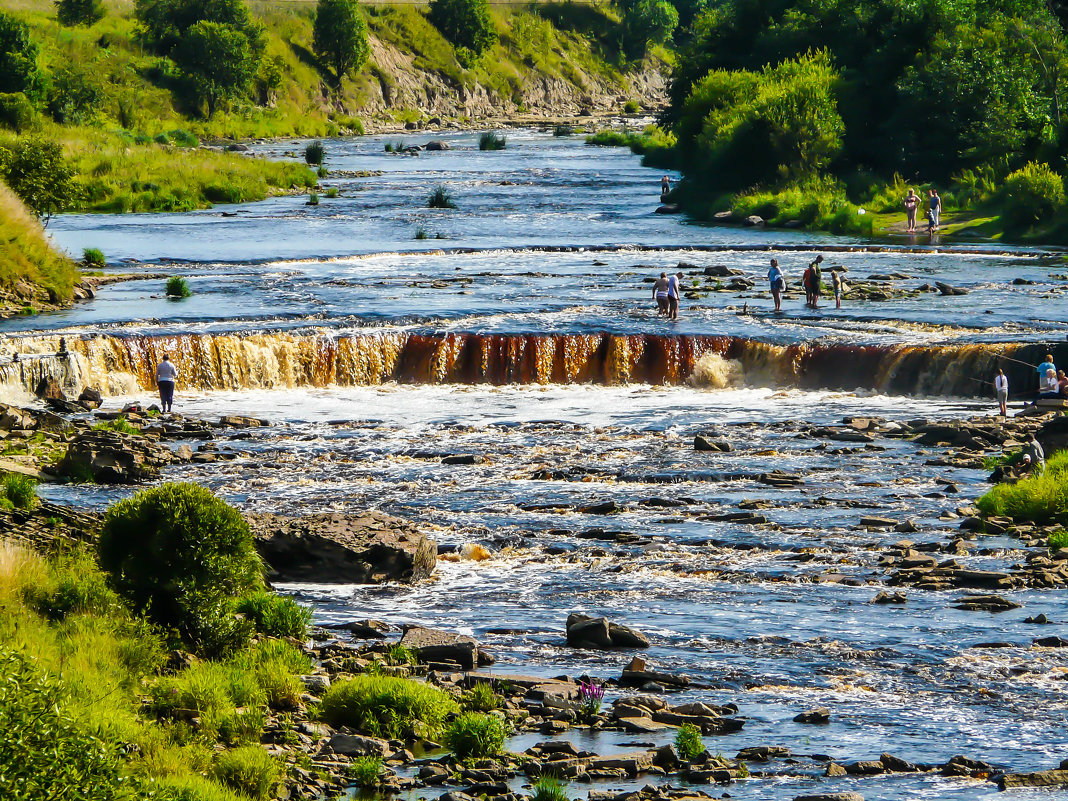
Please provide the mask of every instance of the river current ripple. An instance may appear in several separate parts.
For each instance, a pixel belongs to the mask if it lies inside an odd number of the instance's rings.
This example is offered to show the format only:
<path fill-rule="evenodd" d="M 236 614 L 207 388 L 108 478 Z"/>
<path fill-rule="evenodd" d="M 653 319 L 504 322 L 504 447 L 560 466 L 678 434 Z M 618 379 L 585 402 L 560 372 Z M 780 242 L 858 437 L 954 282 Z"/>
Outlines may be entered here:
<path fill-rule="evenodd" d="M 734 798 L 788 799 L 814 786 L 814 753 L 849 762 L 889 752 L 916 762 L 943 762 L 958 753 L 1020 771 L 1055 767 L 1065 752 L 1068 659 L 1057 650 L 1030 648 L 1032 637 L 1066 633 L 1063 591 L 1005 592 L 1023 608 L 997 615 L 953 609 L 958 593 L 909 590 L 904 606 L 872 605 L 880 549 L 906 537 L 920 544 L 948 541 L 956 529 L 955 511 L 985 491 L 983 472 L 927 464 L 941 452 L 890 438 L 867 446 L 803 437 L 800 424 L 833 424 L 848 415 L 936 419 L 990 412 L 986 401 L 747 386 L 729 376 L 715 387 L 394 385 L 213 392 L 179 397 L 182 412 L 194 415 L 254 414 L 275 423 L 220 444 L 235 460 L 173 469 L 166 478 L 200 481 L 246 509 L 279 511 L 376 508 L 418 520 L 437 535 L 443 554 L 435 579 L 419 586 L 284 585 L 281 589 L 311 604 L 320 624 L 371 616 L 395 624 L 418 622 L 473 634 L 489 647 L 503 672 L 615 676 L 631 655 L 575 651 L 564 647 L 563 623 L 570 610 L 609 616 L 646 632 L 654 642 L 647 659 L 712 686 L 686 698 L 737 703 L 748 722 L 740 733 L 705 739 L 713 753 L 761 744 L 788 745 L 800 760 L 769 767 L 777 776 L 730 786 Z M 295 196 L 190 214 L 62 217 L 51 225 L 55 239 L 72 250 L 100 246 L 124 272 L 186 275 L 198 294 L 179 304 L 165 301 L 160 278 L 134 278 L 65 313 L 0 324 L 4 333 L 166 334 L 287 330 L 732 335 L 778 343 L 915 344 L 1063 341 L 1063 263 L 1058 253 L 990 252 L 919 239 L 930 252 L 836 252 L 827 257 L 859 276 L 898 273 L 905 289 L 940 280 L 970 289 L 969 295 L 857 303 L 813 314 L 794 299 L 780 318 L 765 315 L 769 302 L 757 293 L 714 293 L 684 306 L 675 326 L 651 314 L 644 279 L 682 261 L 701 267 L 721 263 L 759 279 L 769 254 L 753 246 L 810 248 L 780 256 L 796 280 L 812 251 L 864 242 L 805 234 L 702 227 L 654 212 L 659 176 L 625 151 L 585 147 L 578 139 L 529 131 L 509 133 L 506 151 L 479 154 L 476 134 L 449 135 L 453 150 L 414 157 L 387 155 L 378 137 L 326 142 L 330 170 L 382 170 L 381 176 L 325 178 L 342 196 L 311 207 Z M 979 799 L 997 794 L 988 782 L 925 774 L 842 780 L 825 790 L 857 789 L 868 799 L 929 798 Z M 1024 557 L 1014 541 L 987 537 L 961 564 L 986 569 L 1006 568 Z M 56 499 L 98 507 L 122 493 L 98 488 L 48 488 Z M 913 520 L 920 531 L 905 535 L 859 528 L 865 513 Z M 690 443 L 698 432 L 711 432 L 733 444 L 729 453 L 696 453 Z M 700 521 L 740 507 L 758 508 L 768 523 Z M 424 197 L 438 183 L 450 188 L 457 210 L 427 210 Z M 798 487 L 771 488 L 751 476 L 777 469 L 805 479 Z M 636 738 L 573 734 L 587 746 L 607 753 Z M 819 705 L 832 708 L 830 725 L 796 725 L 794 714 Z M 574 510 L 610 499 L 624 508 L 610 518 Z M 465 453 L 485 457 L 478 465 L 442 465 L 441 456 Z M 255 148 L 275 158 L 303 144 L 283 143 Z M 1055 624 L 1036 628 L 1022 619 L 1042 612 Z M 739 317 L 743 302 L 759 313 Z"/>

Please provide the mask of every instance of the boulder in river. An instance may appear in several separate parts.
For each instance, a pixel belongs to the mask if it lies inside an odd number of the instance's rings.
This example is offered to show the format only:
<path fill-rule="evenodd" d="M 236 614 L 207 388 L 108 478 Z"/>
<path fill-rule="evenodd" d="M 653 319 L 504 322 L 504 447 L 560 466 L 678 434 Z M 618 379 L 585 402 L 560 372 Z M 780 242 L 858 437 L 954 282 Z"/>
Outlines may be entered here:
<path fill-rule="evenodd" d="M 478 664 L 492 664 L 492 657 L 480 650 L 478 642 L 473 638 L 468 636 L 415 625 L 406 626 L 400 644 L 412 650 L 421 662 L 453 662 L 459 664 L 463 670 L 473 670 Z"/>
<path fill-rule="evenodd" d="M 55 468 L 57 474 L 79 480 L 91 480 L 99 484 L 130 484 L 158 478 L 160 467 L 178 459 L 168 447 L 154 440 L 107 430 L 89 430 L 81 432 L 70 444 L 66 454 Z"/>
<path fill-rule="evenodd" d="M 578 648 L 600 649 L 631 648 L 647 648 L 651 643 L 645 635 L 627 626 L 609 621 L 605 617 L 594 618 L 578 613 L 572 613 L 567 617 L 566 629 L 568 645 Z"/>
<path fill-rule="evenodd" d="M 271 514 L 252 514 L 247 518 L 255 536 L 257 549 L 269 568 L 269 577 L 274 580 L 337 583 L 373 584 L 395 581 L 413 581 L 429 577 L 436 567 L 437 543 L 411 523 L 376 511 L 369 511 L 358 514 L 322 513 L 294 518 Z"/>
<path fill-rule="evenodd" d="M 940 281 L 936 281 L 935 285 L 943 296 L 962 296 L 968 294 L 969 290 L 951 285 Z"/>
<path fill-rule="evenodd" d="M 711 439 L 703 435 L 695 435 L 693 446 L 695 451 L 714 452 L 730 452 L 732 448 L 731 444 L 725 440 L 717 440 Z"/>
<path fill-rule="evenodd" d="M 833 792 L 827 793 L 808 794 L 795 797 L 794 801 L 864 801 L 864 797 L 860 794 L 855 792 Z"/>
<path fill-rule="evenodd" d="M 743 221 L 743 225 L 750 227 L 756 227 L 763 226 L 765 223 L 764 219 L 757 215 L 749 215 Z"/>
<path fill-rule="evenodd" d="M 443 140 L 430 140 L 424 147 L 425 150 L 429 152 L 446 151 L 451 150 L 449 143 Z"/>
<path fill-rule="evenodd" d="M 82 390 L 77 399 L 78 403 L 88 409 L 95 409 L 100 407 L 103 401 L 103 396 L 99 389 L 87 387 Z"/>

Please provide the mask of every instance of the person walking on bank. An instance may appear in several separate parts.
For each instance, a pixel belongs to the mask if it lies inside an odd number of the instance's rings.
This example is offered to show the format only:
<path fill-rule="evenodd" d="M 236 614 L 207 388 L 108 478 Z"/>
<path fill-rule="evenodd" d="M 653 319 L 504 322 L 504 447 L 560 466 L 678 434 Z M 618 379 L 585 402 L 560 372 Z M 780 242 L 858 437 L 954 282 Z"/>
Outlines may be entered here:
<path fill-rule="evenodd" d="M 168 354 L 164 354 L 156 370 L 156 379 L 163 413 L 168 413 L 172 411 L 173 399 L 177 371 Z"/>
<path fill-rule="evenodd" d="M 941 200 L 936 189 L 932 188 L 929 191 L 929 208 L 931 227 L 932 230 L 938 230 L 940 226 L 940 222 Z"/>
<path fill-rule="evenodd" d="M 781 312 L 781 299 L 782 293 L 786 288 L 785 276 L 780 268 L 777 260 L 773 258 L 770 262 L 770 268 L 768 274 L 769 287 L 774 301 L 774 312 Z"/>
<path fill-rule="evenodd" d="M 1008 380 L 1002 369 L 999 369 L 994 380 L 994 386 L 1000 409 L 1001 416 L 1007 417 L 1007 404 L 1009 392 L 1009 385 Z"/>
<path fill-rule="evenodd" d="M 681 281 L 684 273 L 680 272 L 669 277 L 668 296 L 668 317 L 672 320 L 677 320 L 678 316 L 681 293 Z"/>
<path fill-rule="evenodd" d="M 920 201 L 920 197 L 916 194 L 914 189 L 910 188 L 904 202 L 907 218 L 907 225 L 906 232 L 913 233 L 916 231 L 916 219 Z"/>

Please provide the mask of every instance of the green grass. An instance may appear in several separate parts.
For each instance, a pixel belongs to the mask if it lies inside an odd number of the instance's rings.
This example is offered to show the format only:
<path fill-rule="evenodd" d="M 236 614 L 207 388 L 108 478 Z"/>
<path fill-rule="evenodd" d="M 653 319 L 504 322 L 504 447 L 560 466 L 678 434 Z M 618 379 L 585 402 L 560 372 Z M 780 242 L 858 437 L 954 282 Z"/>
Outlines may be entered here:
<path fill-rule="evenodd" d="M 455 209 L 456 207 L 451 195 L 446 187 L 439 185 L 428 195 L 427 204 L 428 208 L 449 209 Z"/>
<path fill-rule="evenodd" d="M 466 710 L 480 712 L 488 712 L 502 707 L 503 699 L 495 693 L 489 683 L 482 682 L 475 685 L 461 697 L 461 706 Z"/>
<path fill-rule="evenodd" d="M 254 801 L 263 801 L 271 796 L 271 791 L 281 774 L 279 762 L 258 745 L 249 745 L 220 754 L 211 772 L 218 781 Z"/>
<path fill-rule="evenodd" d="M 487 131 L 481 134 L 479 140 L 479 151 L 494 151 L 506 149 L 506 137 L 500 136 L 494 132 Z"/>
<path fill-rule="evenodd" d="M 141 429 L 128 421 L 123 414 L 111 420 L 106 420 L 95 423 L 92 427 L 93 430 L 109 431 L 135 436 L 143 435 Z"/>
<path fill-rule="evenodd" d="M 333 726 L 350 726 L 361 732 L 375 736 L 393 738 L 402 736 L 414 721 L 421 721 L 433 736 L 443 732 L 447 716 L 458 711 L 458 704 L 450 695 L 438 689 L 414 680 L 372 675 L 366 675 L 333 684 L 322 697 L 321 714 L 326 722 Z"/>
<path fill-rule="evenodd" d="M 168 298 L 179 299 L 191 297 L 193 293 L 189 286 L 187 279 L 180 276 L 171 276 L 166 283 L 165 292 Z"/>
<path fill-rule="evenodd" d="M 1068 548 L 1068 531 L 1062 530 L 1050 534 L 1048 538 L 1048 547 L 1050 551 L 1055 551 L 1064 548 Z"/>
<path fill-rule="evenodd" d="M 239 599 L 236 610 L 253 623 L 257 632 L 273 637 L 290 637 L 300 640 L 306 636 L 308 626 L 311 620 L 311 610 L 307 607 L 300 605 L 290 598 L 279 596 L 267 591 L 261 590 Z"/>
<path fill-rule="evenodd" d="M 34 479 L 20 474 L 12 473 L 5 473 L 0 479 L 0 506 L 5 506 L 11 508 L 28 510 L 34 508 L 38 502 L 36 491 L 37 483 Z"/>
<path fill-rule="evenodd" d="M 83 261 L 86 266 L 97 269 L 106 267 L 106 258 L 103 252 L 96 248 L 87 248 L 83 250 Z"/>
<path fill-rule="evenodd" d="M 416 654 L 413 650 L 399 643 L 390 644 L 386 653 L 386 660 L 389 665 L 414 665 L 418 662 Z"/>
<path fill-rule="evenodd" d="M 693 724 L 685 723 L 677 730 L 674 743 L 676 751 L 681 759 L 685 761 L 693 761 L 703 753 L 705 749 L 701 736 L 701 731 Z"/>
<path fill-rule="evenodd" d="M 382 764 L 381 758 L 376 756 L 366 756 L 353 759 L 349 768 L 349 777 L 355 786 L 365 789 L 370 789 L 377 786 Z"/>
<path fill-rule="evenodd" d="M 13 287 L 21 281 L 27 281 L 60 300 L 70 299 L 75 282 L 79 281 L 79 272 L 73 261 L 53 249 L 38 220 L 4 184 L 0 181 L 0 286 Z"/>
<path fill-rule="evenodd" d="M 503 750 L 507 729 L 505 722 L 498 716 L 476 712 L 463 712 L 450 723 L 445 731 L 445 741 L 460 760 L 498 756 Z"/>
<path fill-rule="evenodd" d="M 1057 453 L 1047 460 L 1045 470 L 1040 474 L 1027 477 L 1014 484 L 998 484 L 976 501 L 976 506 L 982 514 L 989 516 L 1007 516 L 1018 522 L 1031 522 L 1039 524 L 1059 523 L 1068 524 L 1068 451 Z"/>
<path fill-rule="evenodd" d="M 565 783 L 558 778 L 551 776 L 543 775 L 533 784 L 531 797 L 532 801 L 570 801 L 567 791 L 567 787 Z"/>

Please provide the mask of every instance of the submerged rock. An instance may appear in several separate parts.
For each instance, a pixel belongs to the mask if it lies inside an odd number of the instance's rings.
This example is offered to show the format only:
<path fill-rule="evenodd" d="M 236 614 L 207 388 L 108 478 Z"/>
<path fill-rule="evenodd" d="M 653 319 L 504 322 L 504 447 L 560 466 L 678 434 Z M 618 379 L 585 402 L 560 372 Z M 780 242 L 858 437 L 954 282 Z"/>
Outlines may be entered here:
<path fill-rule="evenodd" d="M 393 581 L 413 581 L 429 577 L 436 567 L 437 543 L 409 522 L 373 510 L 359 514 L 325 513 L 293 518 L 271 514 L 254 514 L 247 517 L 256 539 L 257 549 L 269 568 L 271 580 L 371 584 Z"/>
<path fill-rule="evenodd" d="M 573 613 L 568 616 L 566 626 L 567 642 L 571 647 L 597 649 L 630 648 L 647 648 L 651 643 L 645 635 L 629 627 L 609 621 L 605 618 L 594 618 L 578 613 Z"/>

